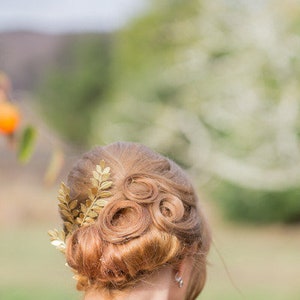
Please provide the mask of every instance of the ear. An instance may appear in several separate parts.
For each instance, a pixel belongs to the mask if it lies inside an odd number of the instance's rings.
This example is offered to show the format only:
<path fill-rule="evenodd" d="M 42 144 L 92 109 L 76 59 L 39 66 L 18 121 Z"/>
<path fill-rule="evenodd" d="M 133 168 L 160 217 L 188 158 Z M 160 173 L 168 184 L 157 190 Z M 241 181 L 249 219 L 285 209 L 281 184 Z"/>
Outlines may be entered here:
<path fill-rule="evenodd" d="M 193 261 L 192 257 L 191 256 L 187 256 L 173 269 L 172 276 L 172 287 L 169 300 L 170 299 L 175 300 L 180 300 L 185 299 L 189 284 L 192 269 Z"/>
<path fill-rule="evenodd" d="M 177 268 L 174 270 L 176 271 L 175 274 L 178 273 L 182 278 L 186 276 L 189 278 L 192 269 L 193 263 L 193 254 L 197 252 L 197 248 L 198 248 L 196 243 L 194 243 L 189 250 L 189 252 L 179 264 Z"/>
<path fill-rule="evenodd" d="M 175 270 L 174 268 L 174 274 L 180 277 L 184 280 L 184 276 L 185 278 L 187 274 L 189 278 L 189 275 L 191 267 L 191 257 L 187 256 L 179 263 L 179 264 Z"/>

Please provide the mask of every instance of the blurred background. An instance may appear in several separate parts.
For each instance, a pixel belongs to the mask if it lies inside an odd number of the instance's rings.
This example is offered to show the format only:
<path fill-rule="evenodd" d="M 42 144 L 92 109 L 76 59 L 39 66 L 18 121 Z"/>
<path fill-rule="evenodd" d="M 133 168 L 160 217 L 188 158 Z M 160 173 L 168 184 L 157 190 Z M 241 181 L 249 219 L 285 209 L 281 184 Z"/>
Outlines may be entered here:
<path fill-rule="evenodd" d="M 25 299 L 80 299 L 70 272 L 64 265 L 64 258 L 49 243 L 47 230 L 59 226 L 56 197 L 59 184 L 80 154 L 95 145 L 101 145 L 120 140 L 141 142 L 173 159 L 188 170 L 199 192 L 201 204 L 211 222 L 214 241 L 209 259 L 207 286 L 198 299 L 220 300 L 250 299 L 295 300 L 300 298 L 300 100 L 300 0 L 279 1 L 273 0 L 250 1 L 244 0 L 157 0 L 15 1 L 11 0 L 0 4 L 0 289 L 0 299 L 10 300 Z"/>

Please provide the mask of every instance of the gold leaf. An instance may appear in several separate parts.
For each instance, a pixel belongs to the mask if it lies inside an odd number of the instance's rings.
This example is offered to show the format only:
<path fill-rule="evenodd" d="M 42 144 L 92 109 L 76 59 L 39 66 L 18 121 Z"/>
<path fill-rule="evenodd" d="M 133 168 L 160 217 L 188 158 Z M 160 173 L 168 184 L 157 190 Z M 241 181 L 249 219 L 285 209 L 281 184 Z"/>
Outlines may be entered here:
<path fill-rule="evenodd" d="M 100 178 L 99 172 L 98 174 L 96 171 L 93 171 L 93 175 L 94 179 L 99 180 Z"/>
<path fill-rule="evenodd" d="M 59 193 L 59 194 L 64 195 L 69 195 L 70 191 L 69 187 L 63 182 L 62 182 L 60 186 Z"/>
<path fill-rule="evenodd" d="M 110 177 L 110 173 L 106 173 L 108 174 L 103 174 L 102 176 L 102 180 L 105 181 L 109 179 Z"/>
<path fill-rule="evenodd" d="M 48 235 L 51 237 L 56 237 L 57 235 L 55 231 L 53 230 L 48 230 Z"/>
<path fill-rule="evenodd" d="M 79 217 L 78 218 L 77 216 L 76 221 L 80 226 L 82 223 L 83 219 Z"/>
<path fill-rule="evenodd" d="M 66 199 L 64 195 L 60 195 L 57 197 L 60 202 L 63 203 L 67 203 Z"/>
<path fill-rule="evenodd" d="M 70 189 L 63 181 L 61 185 L 62 187 L 62 188 L 66 194 L 69 194 L 70 193 Z"/>
<path fill-rule="evenodd" d="M 60 186 L 58 200 L 62 203 L 68 203 L 70 201 L 69 196 L 70 189 L 62 182 Z"/>
<path fill-rule="evenodd" d="M 78 208 L 79 204 L 77 200 L 70 200 L 70 188 L 62 182 L 59 191 L 59 197 L 58 195 L 59 202 L 58 207 L 59 205 L 60 212 L 64 220 L 64 227 L 65 231 L 61 230 L 62 231 L 54 230 L 48 232 L 53 244 L 61 251 L 65 253 L 66 246 L 65 242 L 66 234 L 69 234 L 81 226 L 86 226 L 94 223 L 99 214 L 99 213 L 107 202 L 101 198 L 106 198 L 112 196 L 112 193 L 108 189 L 114 184 L 110 179 L 110 167 L 105 167 L 105 163 L 102 159 L 99 165 L 96 166 L 96 170 L 92 172 L 93 176 L 91 179 L 92 188 L 88 192 L 88 199 L 85 200 L 85 203 L 80 203 L 80 207 Z"/>
<path fill-rule="evenodd" d="M 58 205 L 61 210 L 68 210 L 68 206 L 67 208 L 66 204 L 62 203 L 59 203 Z"/>
<path fill-rule="evenodd" d="M 72 211 L 75 207 L 76 208 L 78 201 L 77 200 L 73 200 L 69 205 L 69 207 Z"/>
<path fill-rule="evenodd" d="M 91 201 L 91 199 L 87 199 L 85 205 L 86 203 L 86 207 L 90 207 L 94 199 L 94 197 Z"/>
<path fill-rule="evenodd" d="M 62 210 L 60 211 L 63 216 L 67 217 L 71 216 L 70 212 L 66 210 Z"/>
<path fill-rule="evenodd" d="M 91 191 L 94 197 L 90 199 L 92 200 L 92 202 L 97 195 L 99 187 L 98 186 L 93 188 L 92 187 Z"/>
<path fill-rule="evenodd" d="M 58 238 L 63 241 L 65 240 L 65 232 L 63 230 L 59 230 L 61 231 L 58 231 Z"/>
<path fill-rule="evenodd" d="M 100 164 L 101 169 L 104 169 L 105 167 L 105 161 L 104 160 L 100 160 L 99 166 Z"/>
<path fill-rule="evenodd" d="M 94 211 L 90 211 L 88 215 L 89 217 L 94 218 L 98 217 L 98 214 Z"/>
<path fill-rule="evenodd" d="M 102 173 L 102 169 L 100 165 L 96 165 L 96 171 L 101 174 Z"/>
<path fill-rule="evenodd" d="M 102 198 L 106 198 L 112 196 L 112 193 L 109 191 L 102 191 L 99 193 L 99 197 Z"/>
<path fill-rule="evenodd" d="M 110 167 L 108 167 L 104 168 L 104 170 L 102 172 L 102 174 L 106 174 L 110 173 Z"/>
<path fill-rule="evenodd" d="M 70 215 L 66 217 L 67 220 L 72 223 L 74 222 L 74 220 L 72 215 Z"/>
<path fill-rule="evenodd" d="M 63 230 L 59 230 L 55 229 L 53 230 L 49 230 L 48 233 L 50 236 L 50 240 L 52 245 L 53 245 L 59 250 L 64 253 L 65 253 L 66 246 L 65 241 L 66 235 L 65 237 L 65 233 Z"/>
<path fill-rule="evenodd" d="M 103 208 L 104 207 L 96 206 L 92 209 L 98 214 L 99 216 L 99 214 Z"/>
<path fill-rule="evenodd" d="M 96 201 L 95 204 L 96 205 L 103 208 L 107 203 L 107 201 L 100 199 Z"/>
<path fill-rule="evenodd" d="M 97 189 L 90 189 L 89 191 L 88 189 L 88 199 L 89 197 L 90 201 L 93 201 L 95 197 L 95 193 L 94 195 L 93 190 L 95 191 L 96 190 L 97 193 Z M 88 204 L 87 206 L 89 206 Z"/>
<path fill-rule="evenodd" d="M 85 222 L 86 223 L 91 223 L 89 224 L 94 223 L 94 219 L 90 217 L 86 217 Z"/>
<path fill-rule="evenodd" d="M 98 186 L 98 180 L 94 178 L 89 179 L 91 180 L 93 186 L 96 187 Z"/>
<path fill-rule="evenodd" d="M 81 204 L 81 211 L 85 214 L 87 210 L 87 208 L 82 202 Z"/>
<path fill-rule="evenodd" d="M 79 214 L 79 210 L 76 209 L 72 211 L 72 213 L 73 217 L 77 217 Z"/>
<path fill-rule="evenodd" d="M 69 222 L 64 222 L 64 225 L 69 233 L 70 232 L 73 230 L 73 225 Z"/>
<path fill-rule="evenodd" d="M 111 181 L 107 181 L 103 182 L 100 186 L 100 189 L 104 190 L 110 188 L 112 186 L 113 182 Z"/>

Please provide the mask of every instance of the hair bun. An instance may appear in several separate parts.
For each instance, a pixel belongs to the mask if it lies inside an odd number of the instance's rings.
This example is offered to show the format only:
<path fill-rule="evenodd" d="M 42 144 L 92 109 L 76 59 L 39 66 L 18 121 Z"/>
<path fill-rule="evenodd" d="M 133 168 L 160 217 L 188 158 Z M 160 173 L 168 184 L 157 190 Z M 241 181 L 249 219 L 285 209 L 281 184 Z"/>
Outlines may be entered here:
<path fill-rule="evenodd" d="M 108 292 L 109 298 L 113 298 L 114 292 L 133 287 L 138 283 L 146 280 L 148 275 L 159 270 L 167 265 L 177 267 L 186 255 L 192 255 L 194 264 L 192 270 L 193 277 L 189 284 L 186 299 L 195 299 L 203 287 L 206 275 L 206 257 L 210 243 L 210 233 L 204 217 L 197 206 L 198 198 L 192 185 L 184 172 L 172 161 L 154 152 L 145 146 L 137 144 L 123 142 L 96 148 L 82 157 L 75 166 L 68 176 L 68 185 L 70 189 L 70 197 L 71 201 L 78 200 L 79 204 L 84 203 L 88 196 L 88 190 L 93 186 L 90 177 L 100 159 L 105 161 L 111 169 L 111 179 L 113 183 L 110 190 L 111 194 L 94 223 L 77 229 L 68 237 L 66 245 L 66 257 L 69 265 L 77 275 L 78 289 L 87 291 L 97 289 Z"/>

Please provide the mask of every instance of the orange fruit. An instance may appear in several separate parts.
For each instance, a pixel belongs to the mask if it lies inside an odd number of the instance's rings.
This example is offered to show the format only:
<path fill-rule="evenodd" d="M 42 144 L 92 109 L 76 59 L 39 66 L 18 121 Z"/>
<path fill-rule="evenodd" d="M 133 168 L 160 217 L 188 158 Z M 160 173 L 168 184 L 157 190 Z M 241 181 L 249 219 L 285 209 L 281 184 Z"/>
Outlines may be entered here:
<path fill-rule="evenodd" d="M 20 120 L 20 115 L 19 111 L 16 106 L 15 106 L 9 102 L 5 101 L 0 101 L 0 133 L 5 134 L 11 134 L 15 131 L 19 124 Z"/>

